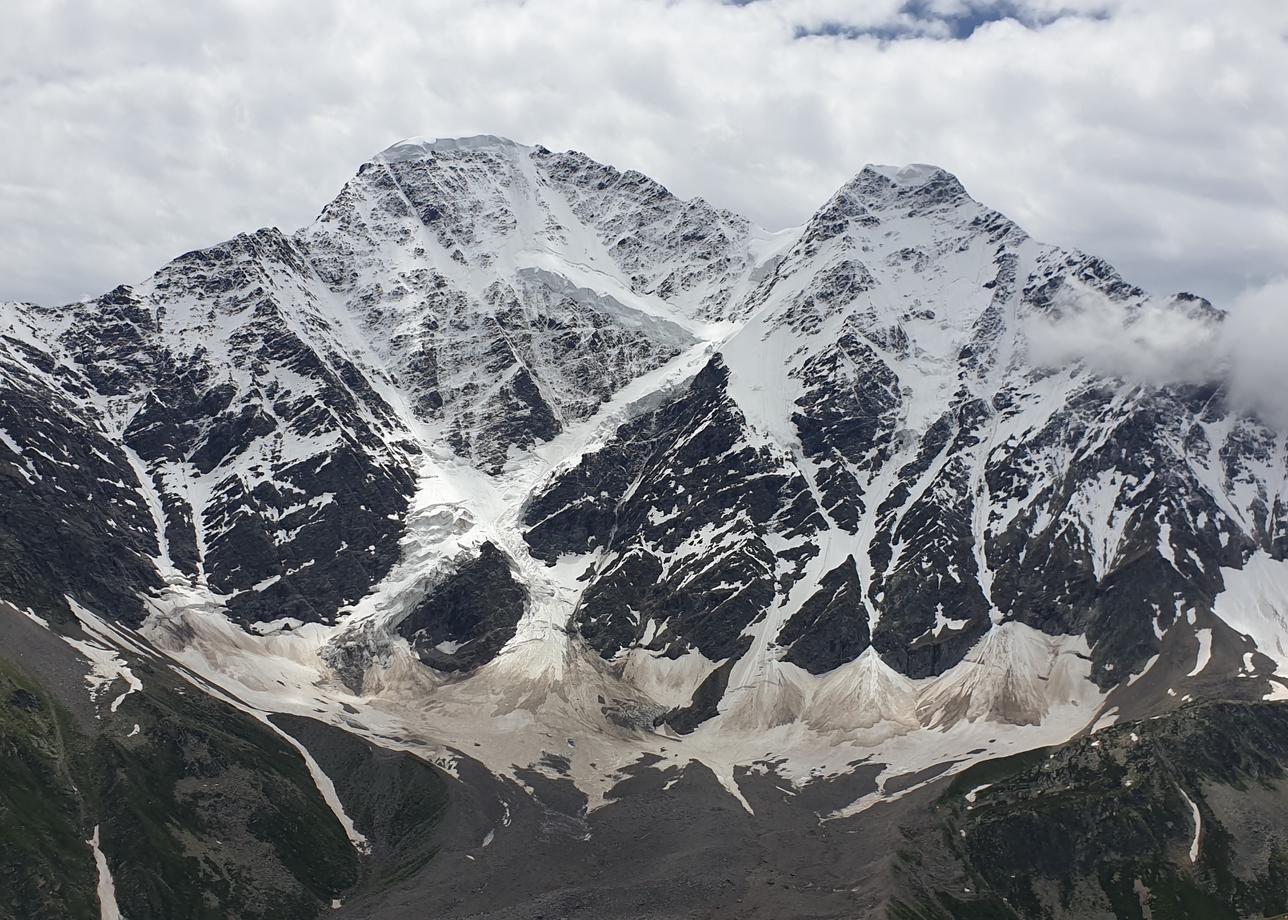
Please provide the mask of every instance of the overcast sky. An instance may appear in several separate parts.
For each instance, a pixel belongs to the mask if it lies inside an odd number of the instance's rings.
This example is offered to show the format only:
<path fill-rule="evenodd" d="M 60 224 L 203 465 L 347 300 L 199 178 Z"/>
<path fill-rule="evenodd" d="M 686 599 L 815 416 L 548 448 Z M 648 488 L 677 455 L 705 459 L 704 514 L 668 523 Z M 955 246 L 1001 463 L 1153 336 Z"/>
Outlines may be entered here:
<path fill-rule="evenodd" d="M 293 229 L 310 221 L 364 159 L 402 137 L 496 133 L 644 171 L 685 197 L 700 195 L 771 228 L 798 224 L 865 163 L 931 162 L 955 172 L 975 197 L 1014 217 L 1036 237 L 1104 255 L 1133 280 L 1159 293 L 1188 289 L 1221 302 L 1288 273 L 1288 3 L 1283 0 L 770 0 L 462 0 L 458 2 L 202 2 L 3 2 L 0 6 L 0 298 L 63 302 L 144 278 L 174 255 L 265 225 Z"/>

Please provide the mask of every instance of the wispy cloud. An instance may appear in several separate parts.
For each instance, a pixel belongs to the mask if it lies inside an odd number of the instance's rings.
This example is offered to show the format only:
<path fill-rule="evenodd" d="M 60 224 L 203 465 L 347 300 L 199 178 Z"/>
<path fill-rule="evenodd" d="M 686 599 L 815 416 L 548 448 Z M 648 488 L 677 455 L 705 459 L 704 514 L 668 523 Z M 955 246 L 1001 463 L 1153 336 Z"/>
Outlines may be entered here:
<path fill-rule="evenodd" d="M 1241 410 L 1258 414 L 1281 426 L 1288 427 L 1288 310 L 1288 280 L 1277 280 L 1246 290 L 1234 299 L 1225 313 L 1201 301 L 1190 299 L 1156 299 L 1128 306 L 1087 288 L 1069 289 L 1056 298 L 1049 312 L 1028 316 L 1025 330 L 1030 356 L 1038 365 L 1057 369 L 1077 362 L 1100 374 L 1151 385 L 1216 384 L 1224 387 L 1233 405 Z"/>
<path fill-rule="evenodd" d="M 1222 348 L 1228 359 L 1228 380 L 1234 398 L 1240 403 L 1277 421 L 1281 428 L 1288 428 L 1288 337 L 1288 279 L 1282 279 L 1247 290 L 1238 297 L 1232 307 L 1221 338 Z"/>
<path fill-rule="evenodd" d="M 1055 7 L 1037 0 L 906 0 L 898 8 L 887 12 L 865 8 L 856 8 L 845 19 L 827 19 L 814 23 L 797 25 L 793 33 L 795 38 L 834 37 L 850 40 L 873 39 L 880 41 L 897 41 L 921 38 L 945 40 L 965 40 L 990 23 L 1009 22 L 1031 29 L 1042 28 L 1066 18 L 1108 19 L 1111 14 L 1107 5 L 1081 8 L 1066 6 Z"/>

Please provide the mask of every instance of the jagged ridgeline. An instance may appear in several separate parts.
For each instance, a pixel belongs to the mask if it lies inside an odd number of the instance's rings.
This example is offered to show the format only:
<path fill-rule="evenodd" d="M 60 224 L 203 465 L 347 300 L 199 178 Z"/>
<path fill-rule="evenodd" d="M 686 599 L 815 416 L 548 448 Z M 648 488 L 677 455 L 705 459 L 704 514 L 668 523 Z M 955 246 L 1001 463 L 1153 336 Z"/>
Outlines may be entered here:
<path fill-rule="evenodd" d="M 411 917 L 432 903 L 441 916 L 1238 917 L 1288 910 L 1283 754 L 1274 740 L 1288 660 L 1288 449 L 1284 432 L 1235 405 L 1219 380 L 1166 386 L 1038 360 L 1033 336 L 1092 304 L 1125 328 L 1159 311 L 1219 328 L 1224 313 L 1197 296 L 1151 297 L 1098 258 L 1037 242 L 938 167 L 864 167 L 801 226 L 778 232 L 579 154 L 481 138 L 403 141 L 367 161 L 310 225 L 292 234 L 266 229 L 179 257 L 146 280 L 73 305 L 0 304 L 0 659 L 7 791 L 0 791 L 0 916 L 165 917 Z M 1020 844 L 1091 816 L 1085 847 L 1038 853 Z"/>

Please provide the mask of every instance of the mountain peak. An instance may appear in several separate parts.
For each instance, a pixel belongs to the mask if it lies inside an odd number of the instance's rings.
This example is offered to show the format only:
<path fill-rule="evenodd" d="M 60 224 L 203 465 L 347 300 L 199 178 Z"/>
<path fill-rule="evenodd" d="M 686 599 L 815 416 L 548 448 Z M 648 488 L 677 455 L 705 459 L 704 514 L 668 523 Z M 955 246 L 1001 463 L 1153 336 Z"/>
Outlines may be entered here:
<path fill-rule="evenodd" d="M 431 138 L 417 136 L 400 140 L 379 153 L 378 157 L 388 162 L 394 162 L 420 158 L 432 153 L 440 153 L 473 150 L 518 150 L 524 146 L 508 138 L 486 134 L 463 137 Z"/>
<path fill-rule="evenodd" d="M 929 200 L 944 203 L 954 202 L 971 198 L 955 175 L 939 166 L 915 163 L 902 166 L 867 164 L 844 188 L 861 193 L 862 197 L 871 201 L 893 201 L 916 202 L 919 207 Z"/>
<path fill-rule="evenodd" d="M 867 164 L 861 172 L 879 175 L 901 187 L 921 187 L 936 179 L 945 178 L 956 181 L 956 177 L 942 168 L 931 164 L 913 163 L 901 167 L 892 165 Z"/>

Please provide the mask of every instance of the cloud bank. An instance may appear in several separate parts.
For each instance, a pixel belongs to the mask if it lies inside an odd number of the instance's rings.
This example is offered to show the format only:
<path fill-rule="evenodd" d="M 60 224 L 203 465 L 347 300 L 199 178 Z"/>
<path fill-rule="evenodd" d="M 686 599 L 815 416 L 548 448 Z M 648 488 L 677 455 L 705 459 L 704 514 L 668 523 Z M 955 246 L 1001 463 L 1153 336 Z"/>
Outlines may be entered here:
<path fill-rule="evenodd" d="M 1089 289 L 1070 291 L 1056 301 L 1051 315 L 1030 317 L 1025 328 L 1030 357 L 1040 366 L 1058 368 L 1079 362 L 1097 373 L 1149 385 L 1216 384 L 1224 387 L 1232 404 L 1243 411 L 1256 414 L 1284 429 L 1288 424 L 1288 279 L 1280 279 L 1241 292 L 1224 314 L 1193 301 L 1152 299 L 1130 309 Z"/>
<path fill-rule="evenodd" d="M 773 228 L 797 224 L 866 162 L 934 162 L 954 171 L 975 196 L 1009 214 L 1038 237 L 1104 255 L 1136 283 L 1161 291 L 1190 289 L 1223 303 L 1246 286 L 1288 273 L 1288 42 L 1288 6 L 1275 0 L 953 0 L 494 0 L 357 3 L 350 0 L 216 0 L 196 5 L 132 0 L 7 0 L 0 30 L 0 220 L 0 297 L 59 303 L 143 277 L 180 252 L 268 224 L 291 229 L 308 222 L 364 159 L 403 136 L 496 133 L 642 170 L 685 196 L 700 195 Z"/>
<path fill-rule="evenodd" d="M 1288 278 L 1248 290 L 1235 300 L 1220 338 L 1221 348 L 1227 358 L 1227 379 L 1235 400 L 1277 422 L 1281 428 L 1288 429 Z"/>

